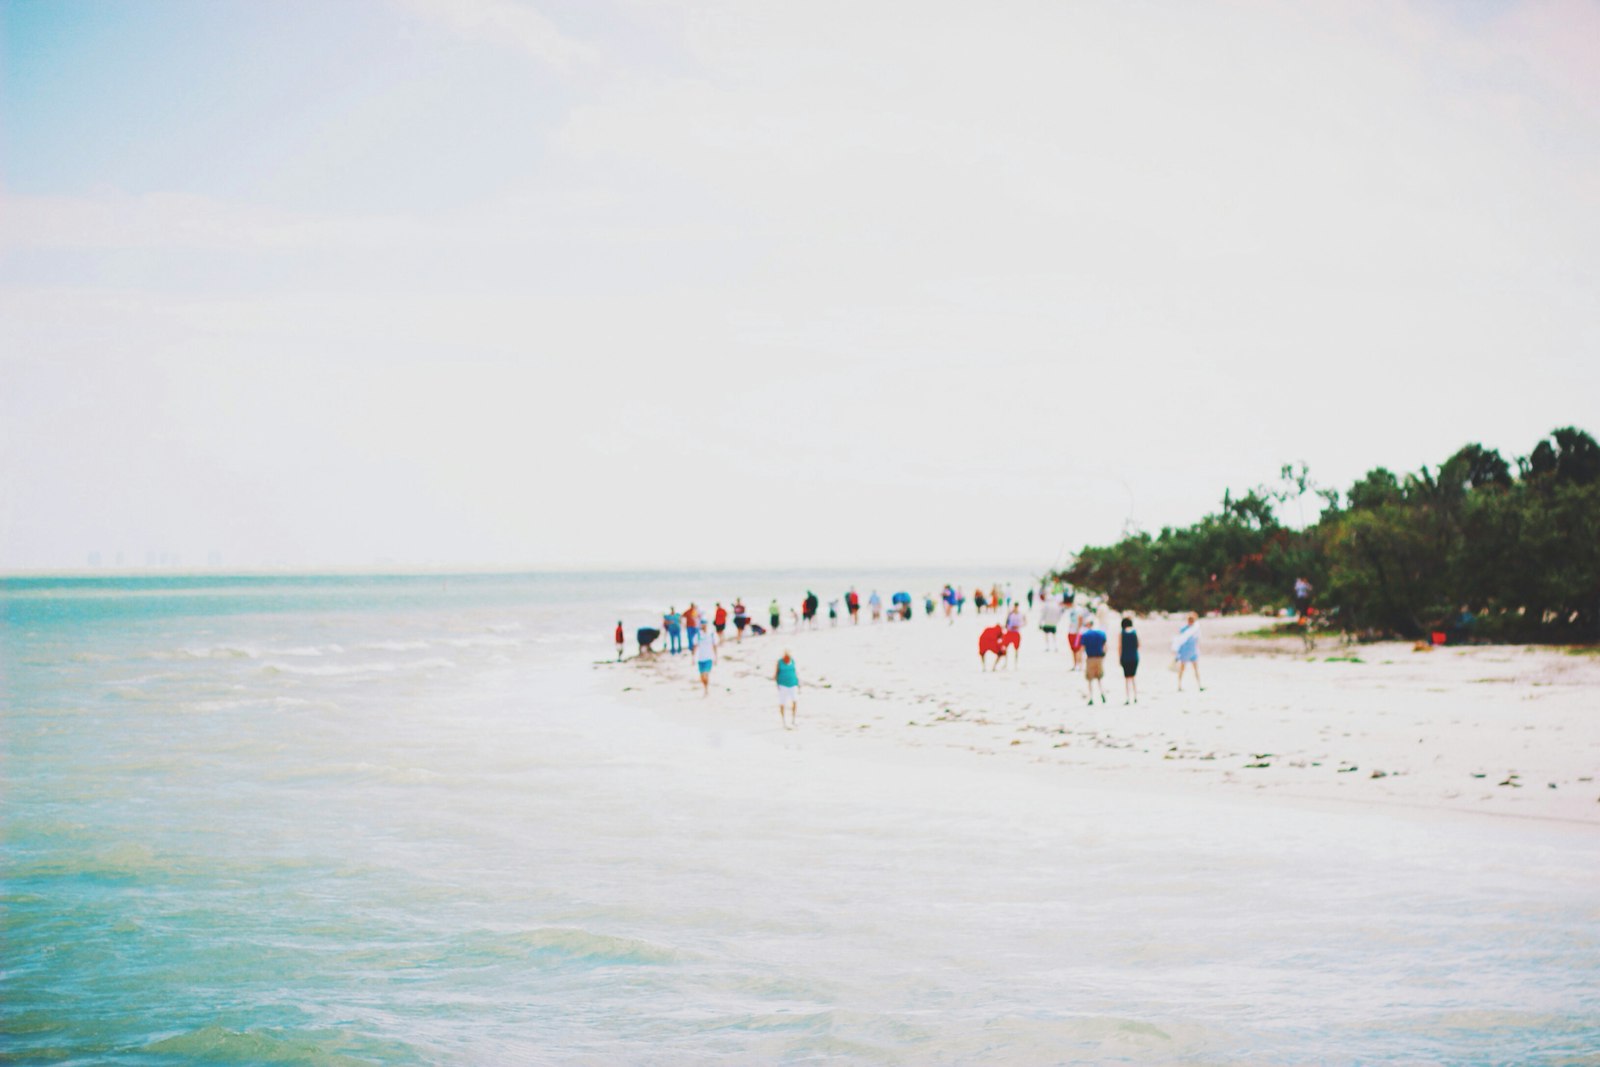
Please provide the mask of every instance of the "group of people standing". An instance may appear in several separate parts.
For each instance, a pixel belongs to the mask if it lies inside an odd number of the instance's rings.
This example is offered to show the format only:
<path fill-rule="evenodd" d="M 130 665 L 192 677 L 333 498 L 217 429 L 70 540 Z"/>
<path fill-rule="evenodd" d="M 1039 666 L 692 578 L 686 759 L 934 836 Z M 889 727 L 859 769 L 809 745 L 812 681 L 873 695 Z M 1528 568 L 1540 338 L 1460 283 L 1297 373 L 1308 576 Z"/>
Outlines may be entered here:
<path fill-rule="evenodd" d="M 1072 657 L 1071 671 L 1084 671 L 1087 702 L 1093 704 L 1097 688 L 1101 704 L 1106 701 L 1104 689 L 1104 665 L 1110 642 L 1109 636 L 1098 625 L 1092 608 L 1078 606 L 1074 592 L 1054 593 L 1041 590 L 1040 626 L 1046 650 L 1058 649 L 1058 633 L 1064 629 Z M 1138 703 L 1137 676 L 1140 661 L 1139 635 L 1132 617 L 1123 616 L 1116 637 L 1117 659 L 1124 678 L 1124 704 Z M 1172 643 L 1178 690 L 1182 691 L 1185 674 L 1192 671 L 1196 686 L 1203 691 L 1199 671 L 1199 623 L 1197 613 L 1190 612 Z M 1015 606 L 1007 624 L 1008 630 L 1020 630 Z"/>

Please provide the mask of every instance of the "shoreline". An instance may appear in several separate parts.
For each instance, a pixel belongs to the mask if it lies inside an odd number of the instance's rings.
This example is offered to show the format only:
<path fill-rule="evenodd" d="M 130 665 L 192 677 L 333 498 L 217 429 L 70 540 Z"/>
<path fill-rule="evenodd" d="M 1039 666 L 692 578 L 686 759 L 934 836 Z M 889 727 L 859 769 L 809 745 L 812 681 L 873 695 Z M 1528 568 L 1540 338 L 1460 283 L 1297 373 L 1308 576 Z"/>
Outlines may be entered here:
<path fill-rule="evenodd" d="M 1307 654 L 1298 639 L 1238 635 L 1263 624 L 1263 617 L 1241 616 L 1204 620 L 1201 664 L 1207 691 L 1178 694 L 1166 666 L 1167 641 L 1177 620 L 1138 619 L 1143 646 L 1139 704 L 1121 704 L 1122 677 L 1113 657 L 1107 660 L 1107 702 L 1084 703 L 1082 674 L 1069 672 L 1070 653 L 1043 650 L 1037 624 L 1030 622 L 1016 669 L 980 672 L 975 663 L 977 633 L 998 617 L 967 612 L 949 625 L 940 614 L 907 622 L 829 626 L 726 641 L 712 676 L 712 693 L 704 698 L 687 654 L 603 663 L 621 671 L 605 682 L 666 715 L 782 736 L 776 723 L 771 663 L 788 647 L 799 664 L 802 682 L 799 735 L 873 740 L 871 747 L 919 760 L 940 749 L 1085 785 L 1300 805 L 1511 817 L 1591 826 L 1600 823 L 1600 727 L 1591 710 L 1600 689 L 1600 661 L 1553 646 L 1463 646 L 1416 653 L 1403 641 L 1344 646 L 1332 641 Z"/>

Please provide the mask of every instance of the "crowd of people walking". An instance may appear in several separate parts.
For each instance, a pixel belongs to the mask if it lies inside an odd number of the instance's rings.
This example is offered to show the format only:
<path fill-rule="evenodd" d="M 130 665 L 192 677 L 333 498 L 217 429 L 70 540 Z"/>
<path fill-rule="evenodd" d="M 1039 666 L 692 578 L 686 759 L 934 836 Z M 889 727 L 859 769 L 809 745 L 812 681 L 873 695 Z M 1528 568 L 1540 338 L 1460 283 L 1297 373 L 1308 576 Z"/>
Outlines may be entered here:
<path fill-rule="evenodd" d="M 1080 604 L 1078 592 L 1068 587 L 1029 587 L 1021 598 L 1013 595 L 1010 583 L 973 587 L 970 598 L 964 586 L 945 584 L 936 597 L 951 626 L 970 601 L 976 615 L 991 614 L 999 620 L 982 630 L 979 639 L 980 669 L 991 670 L 1017 666 L 1028 617 L 1035 609 L 1044 652 L 1060 651 L 1063 634 L 1072 660 L 1069 673 L 1082 673 L 1086 703 L 1105 702 L 1105 662 L 1114 647 L 1124 684 L 1124 705 L 1139 703 L 1140 637 L 1133 617 L 1121 616 L 1113 635 L 1099 625 L 1097 614 L 1105 605 L 1093 600 Z M 710 679 L 726 639 L 741 644 L 747 632 L 756 637 L 779 633 L 787 620 L 792 629 L 816 629 L 822 602 L 809 588 L 798 604 L 786 611 L 777 596 L 768 604 L 768 628 L 754 622 L 742 598 L 733 599 L 730 607 L 716 601 L 709 615 L 694 601 L 681 612 L 671 605 L 658 624 L 637 627 L 634 635 L 640 657 L 687 654 L 696 666 L 703 694 L 710 695 Z M 1183 691 L 1185 676 L 1192 673 L 1195 687 L 1203 691 L 1199 670 L 1200 627 L 1197 613 L 1190 612 L 1171 644 L 1178 691 Z M 774 671 L 781 720 L 787 730 L 795 727 L 800 683 L 797 664 L 789 648 L 784 650 Z M 875 588 L 864 600 L 871 623 L 911 621 L 915 601 L 908 591 L 896 591 L 886 601 Z M 843 617 L 860 626 L 863 600 L 854 586 L 827 602 L 828 626 L 837 627 Z M 614 634 L 618 661 L 626 657 L 625 628 L 619 619 Z M 937 609 L 934 592 L 921 597 L 924 615 L 931 618 Z M 666 649 L 655 648 L 664 635 Z"/>

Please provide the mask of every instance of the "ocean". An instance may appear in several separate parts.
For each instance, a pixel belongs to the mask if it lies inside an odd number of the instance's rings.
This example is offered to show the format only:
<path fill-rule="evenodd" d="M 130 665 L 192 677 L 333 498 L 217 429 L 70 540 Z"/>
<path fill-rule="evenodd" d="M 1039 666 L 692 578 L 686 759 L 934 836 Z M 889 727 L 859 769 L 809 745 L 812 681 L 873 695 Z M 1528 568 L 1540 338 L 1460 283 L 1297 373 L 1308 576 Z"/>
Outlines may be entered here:
<path fill-rule="evenodd" d="M 743 596 L 758 615 L 773 595 L 937 589 L 941 575 L 771 573 L 37 578 L 0 579 L 0 753 L 4 792 L 0 1057 L 17 1064 L 1070 1063 L 1600 1063 L 1600 845 L 1589 826 L 1385 809 L 1328 809 L 1100 788 L 983 759 L 782 734 L 767 704 L 683 718 L 619 697 L 611 628 L 648 624 L 667 606 Z"/>

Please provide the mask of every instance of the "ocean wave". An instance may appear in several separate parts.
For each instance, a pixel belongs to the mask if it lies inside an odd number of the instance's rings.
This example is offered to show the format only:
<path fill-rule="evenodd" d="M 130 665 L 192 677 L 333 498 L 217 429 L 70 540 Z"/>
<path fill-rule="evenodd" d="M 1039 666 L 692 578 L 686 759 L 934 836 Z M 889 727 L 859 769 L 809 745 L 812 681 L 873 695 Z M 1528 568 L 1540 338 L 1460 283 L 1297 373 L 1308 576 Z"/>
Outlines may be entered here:
<path fill-rule="evenodd" d="M 107 680 L 105 684 L 112 687 L 125 686 L 138 686 L 152 682 L 173 680 L 183 676 L 172 672 L 155 672 L 126 678 Z"/>
<path fill-rule="evenodd" d="M 196 646 L 194 647 L 183 647 L 174 651 L 154 653 L 155 658 L 170 659 L 254 659 L 259 657 L 259 651 L 248 647 L 228 646 Z"/>
<path fill-rule="evenodd" d="M 491 634 L 485 636 L 446 638 L 442 639 L 444 643 L 460 648 L 481 647 L 516 647 L 522 644 L 521 640 Z"/>
<path fill-rule="evenodd" d="M 192 701 L 182 706 L 189 710 L 204 713 L 212 713 L 231 710 L 243 707 L 268 705 L 272 701 L 260 696 L 251 696 L 229 699 L 219 699 Z"/>
<path fill-rule="evenodd" d="M 339 1030 L 291 1031 L 265 1029 L 237 1031 L 217 1026 L 206 1027 L 168 1037 L 145 1045 L 141 1051 L 155 1055 L 176 1057 L 195 1062 L 304 1065 L 311 1067 L 351 1067 L 379 1062 L 411 1063 L 422 1062 L 416 1051 L 401 1043 L 390 1040 L 377 1040 Z"/>
<path fill-rule="evenodd" d="M 289 768 L 266 774 L 268 778 L 276 780 L 345 779 L 396 785 L 424 785 L 444 782 L 447 775 L 420 767 L 405 767 L 361 761 L 350 762 L 324 763 Z"/>
<path fill-rule="evenodd" d="M 636 938 L 598 933 L 580 928 L 562 927 L 546 927 L 493 937 L 477 947 L 495 955 L 519 957 L 529 955 L 551 957 L 598 966 L 625 965 L 663 965 L 679 961 L 680 953 L 673 948 Z"/>
<path fill-rule="evenodd" d="M 403 651 L 420 650 L 430 647 L 430 642 L 423 640 L 380 640 L 364 643 L 358 647 L 367 650 Z"/>
<path fill-rule="evenodd" d="M 268 654 L 305 657 L 317 657 L 342 653 L 346 650 L 336 642 L 325 645 L 317 646 L 300 646 L 285 648 L 277 648 L 268 650 Z"/>

